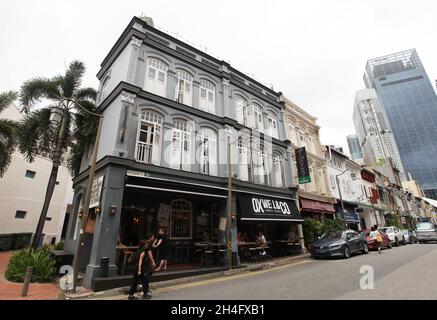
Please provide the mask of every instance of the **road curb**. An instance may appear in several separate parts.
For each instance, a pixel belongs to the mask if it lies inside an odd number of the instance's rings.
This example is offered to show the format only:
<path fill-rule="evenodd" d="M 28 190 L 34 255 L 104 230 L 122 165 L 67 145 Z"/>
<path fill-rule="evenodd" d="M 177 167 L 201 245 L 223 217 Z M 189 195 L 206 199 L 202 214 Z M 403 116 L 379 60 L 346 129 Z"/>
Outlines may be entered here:
<path fill-rule="evenodd" d="M 231 276 L 237 274 L 248 273 L 263 270 L 267 270 L 277 266 L 287 265 L 302 260 L 307 260 L 310 256 L 310 254 L 303 254 L 298 256 L 290 257 L 275 261 L 264 262 L 235 269 L 217 272 L 201 275 L 180 278 L 171 280 L 155 282 L 150 283 L 150 290 L 155 290 L 204 280 L 208 280 L 221 277 Z M 123 295 L 128 293 L 129 287 L 122 287 L 98 292 L 80 293 L 76 294 L 70 293 L 65 293 L 65 300 L 77 300 L 101 298 L 117 295 Z"/>

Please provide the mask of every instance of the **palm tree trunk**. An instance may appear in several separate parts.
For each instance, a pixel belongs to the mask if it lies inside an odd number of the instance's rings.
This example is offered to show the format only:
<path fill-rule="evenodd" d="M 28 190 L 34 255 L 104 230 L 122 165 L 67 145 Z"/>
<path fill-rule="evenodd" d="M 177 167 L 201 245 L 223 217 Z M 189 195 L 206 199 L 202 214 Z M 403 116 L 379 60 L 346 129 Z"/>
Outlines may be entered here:
<path fill-rule="evenodd" d="M 30 246 L 33 248 L 37 248 L 38 242 L 42 234 L 48 211 L 50 203 L 56 184 L 58 172 L 61 161 L 63 145 L 64 145 L 64 139 L 67 122 L 68 114 L 68 110 L 64 110 L 61 126 L 59 130 L 57 143 L 54 155 L 52 167 L 47 187 L 43 206 L 37 226 L 36 230 L 31 242 Z"/>

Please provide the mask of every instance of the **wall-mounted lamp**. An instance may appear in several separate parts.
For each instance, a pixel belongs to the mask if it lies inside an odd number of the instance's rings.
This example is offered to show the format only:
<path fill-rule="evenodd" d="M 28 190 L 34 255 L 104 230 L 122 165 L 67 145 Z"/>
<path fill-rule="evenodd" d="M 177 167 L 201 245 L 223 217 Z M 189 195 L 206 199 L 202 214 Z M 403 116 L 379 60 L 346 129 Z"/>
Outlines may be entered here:
<path fill-rule="evenodd" d="M 95 213 L 96 215 L 101 214 L 101 208 L 102 207 L 98 206 L 96 207 L 95 208 Z"/>
<path fill-rule="evenodd" d="M 110 215 L 115 215 L 117 210 L 117 208 L 116 204 L 111 204 L 110 209 L 109 211 Z"/>

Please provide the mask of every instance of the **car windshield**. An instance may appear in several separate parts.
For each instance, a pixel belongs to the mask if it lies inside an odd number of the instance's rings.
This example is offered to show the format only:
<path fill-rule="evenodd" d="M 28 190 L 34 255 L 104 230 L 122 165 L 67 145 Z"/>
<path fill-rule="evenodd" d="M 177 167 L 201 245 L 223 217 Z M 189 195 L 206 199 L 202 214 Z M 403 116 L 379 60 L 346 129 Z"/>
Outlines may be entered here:
<path fill-rule="evenodd" d="M 423 222 L 425 223 L 419 223 L 416 225 L 416 229 L 419 230 L 426 230 L 433 229 L 435 228 L 433 224 L 428 222 Z"/>
<path fill-rule="evenodd" d="M 383 228 L 379 229 L 386 233 L 390 233 L 393 232 L 393 228 L 389 227 L 391 228 Z"/>
<path fill-rule="evenodd" d="M 335 239 L 345 238 L 345 233 L 340 231 L 336 231 L 338 232 L 332 232 L 324 234 L 321 238 L 326 240 L 326 239 L 330 240 Z"/>

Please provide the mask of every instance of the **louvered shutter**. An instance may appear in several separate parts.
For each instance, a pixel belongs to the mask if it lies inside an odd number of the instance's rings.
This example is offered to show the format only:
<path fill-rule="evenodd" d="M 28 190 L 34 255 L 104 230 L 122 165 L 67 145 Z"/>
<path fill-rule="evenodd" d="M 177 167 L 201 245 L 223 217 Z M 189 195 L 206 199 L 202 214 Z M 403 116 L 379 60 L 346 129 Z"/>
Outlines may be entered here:
<path fill-rule="evenodd" d="M 176 169 L 180 169 L 181 159 L 182 139 L 182 131 L 178 129 L 174 128 L 172 130 L 172 142 L 171 163 L 171 167 Z"/>
<path fill-rule="evenodd" d="M 159 165 L 161 164 L 161 125 L 155 122 L 154 126 L 153 130 L 154 130 L 153 134 L 152 149 L 152 164 Z"/>

